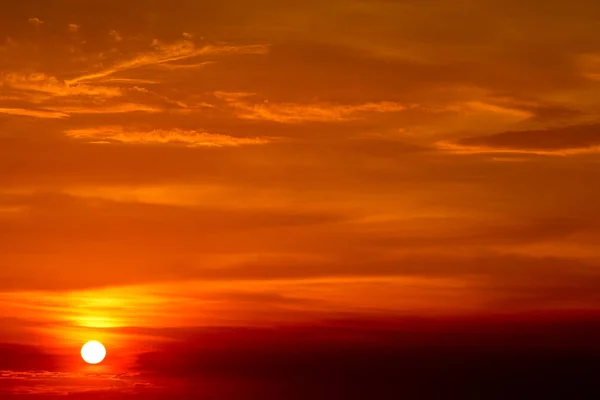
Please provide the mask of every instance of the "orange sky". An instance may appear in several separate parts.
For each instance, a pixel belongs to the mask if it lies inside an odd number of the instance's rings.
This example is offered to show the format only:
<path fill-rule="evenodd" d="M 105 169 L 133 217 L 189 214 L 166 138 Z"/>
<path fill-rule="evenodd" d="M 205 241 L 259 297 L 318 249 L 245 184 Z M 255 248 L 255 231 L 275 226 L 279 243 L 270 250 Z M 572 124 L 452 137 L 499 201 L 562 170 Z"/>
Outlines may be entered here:
<path fill-rule="evenodd" d="M 87 340 L 102 338 L 122 369 L 134 362 L 134 355 L 168 340 L 150 331 L 155 328 L 181 330 L 212 327 L 262 328 L 282 325 L 315 324 L 323 320 L 408 317 L 445 318 L 537 312 L 592 312 L 600 309 L 600 207 L 600 41 L 600 3 L 596 1 L 436 0 L 226 1 L 160 0 L 22 0 L 3 5 L 0 15 L 0 307 L 0 343 L 40 347 L 50 354 L 73 354 Z M 22 393 L 10 386 L 6 393 Z"/>

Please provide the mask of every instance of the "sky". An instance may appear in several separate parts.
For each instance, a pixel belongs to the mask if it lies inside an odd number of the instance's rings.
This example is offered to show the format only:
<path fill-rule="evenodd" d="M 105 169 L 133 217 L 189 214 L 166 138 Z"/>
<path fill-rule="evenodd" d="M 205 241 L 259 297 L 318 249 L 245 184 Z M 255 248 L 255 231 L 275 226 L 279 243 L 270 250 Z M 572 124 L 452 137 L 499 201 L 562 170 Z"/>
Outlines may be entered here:
<path fill-rule="evenodd" d="M 467 398 L 478 390 L 510 390 L 506 382 L 548 388 L 555 382 L 585 384 L 592 375 L 586 365 L 600 361 L 600 208 L 600 3 L 590 0 L 527 2 L 512 0 L 221 0 L 53 0 L 19 0 L 3 4 L 0 22 L 0 396 L 4 399 L 170 399 L 391 398 L 391 391 L 408 399 Z M 105 363 L 85 366 L 78 351 L 87 340 L 101 340 L 109 351 Z M 466 382 L 458 370 L 464 370 L 476 384 Z"/>

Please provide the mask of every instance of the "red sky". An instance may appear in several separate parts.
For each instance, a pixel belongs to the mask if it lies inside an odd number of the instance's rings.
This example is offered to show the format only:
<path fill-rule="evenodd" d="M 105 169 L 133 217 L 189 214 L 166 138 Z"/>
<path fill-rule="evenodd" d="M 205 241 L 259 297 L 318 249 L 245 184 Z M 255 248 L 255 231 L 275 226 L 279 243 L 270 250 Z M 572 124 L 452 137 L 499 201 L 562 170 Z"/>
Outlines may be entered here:
<path fill-rule="evenodd" d="M 186 399 L 217 393 L 218 398 L 284 398 L 280 388 L 314 387 L 336 399 L 354 375 L 367 378 L 346 394 L 377 386 L 383 398 L 399 358 L 456 370 L 454 354 L 431 357 L 430 349 L 443 343 L 459 347 L 475 342 L 486 348 L 519 346 L 557 349 L 577 345 L 589 350 L 555 356 L 566 364 L 597 347 L 600 276 L 600 188 L 600 41 L 600 3 L 591 0 L 528 2 L 509 0 L 304 0 L 213 1 L 187 0 L 22 0 L 3 3 L 0 19 L 0 398 L 45 399 L 70 394 L 76 398 Z M 81 364 L 78 351 L 83 342 L 101 339 L 110 353 L 105 363 L 95 369 Z M 500 378 L 503 363 L 487 353 L 484 363 Z M 418 367 L 413 382 L 430 381 Z M 314 393 L 293 392 L 301 398 L 316 398 Z M 475 377 L 481 366 L 475 361 L 469 364 Z M 309 385 L 296 381 L 305 374 Z"/>

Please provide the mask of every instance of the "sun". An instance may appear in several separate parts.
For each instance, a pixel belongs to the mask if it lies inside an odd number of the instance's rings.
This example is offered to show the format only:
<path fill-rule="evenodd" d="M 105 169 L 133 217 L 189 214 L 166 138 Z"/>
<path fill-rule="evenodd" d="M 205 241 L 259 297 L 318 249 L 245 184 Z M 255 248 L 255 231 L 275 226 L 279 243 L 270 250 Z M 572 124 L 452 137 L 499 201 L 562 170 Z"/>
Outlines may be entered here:
<path fill-rule="evenodd" d="M 81 351 L 81 355 L 84 361 L 90 364 L 97 364 L 103 361 L 106 356 L 106 350 L 103 344 L 97 341 L 89 341 L 82 347 Z"/>

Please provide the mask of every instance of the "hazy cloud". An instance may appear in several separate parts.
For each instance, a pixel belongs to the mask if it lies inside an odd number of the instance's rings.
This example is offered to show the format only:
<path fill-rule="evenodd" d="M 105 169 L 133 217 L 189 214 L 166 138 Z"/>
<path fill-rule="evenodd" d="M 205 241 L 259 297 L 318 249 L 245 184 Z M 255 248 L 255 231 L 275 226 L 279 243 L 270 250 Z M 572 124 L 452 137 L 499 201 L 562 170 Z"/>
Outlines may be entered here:
<path fill-rule="evenodd" d="M 110 30 L 109 33 L 110 37 L 115 41 L 117 42 L 121 42 L 123 40 L 121 35 L 115 30 Z"/>
<path fill-rule="evenodd" d="M 590 124 L 591 125 L 571 126 L 542 130 L 504 132 L 486 136 L 464 138 L 454 142 L 447 142 L 438 144 L 442 148 L 461 153 L 517 153 L 559 155 L 567 155 L 598 152 L 600 148 L 600 125 Z"/>
<path fill-rule="evenodd" d="M 33 25 L 36 26 L 42 25 L 45 22 L 36 17 L 33 17 L 28 19 L 28 22 Z"/>

